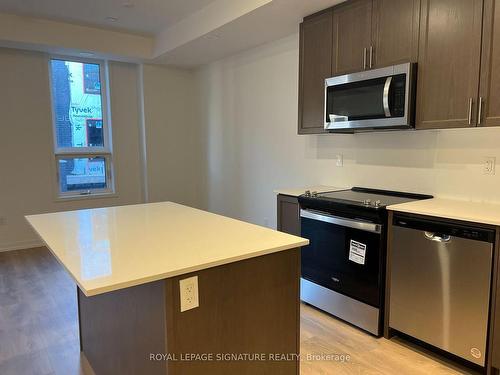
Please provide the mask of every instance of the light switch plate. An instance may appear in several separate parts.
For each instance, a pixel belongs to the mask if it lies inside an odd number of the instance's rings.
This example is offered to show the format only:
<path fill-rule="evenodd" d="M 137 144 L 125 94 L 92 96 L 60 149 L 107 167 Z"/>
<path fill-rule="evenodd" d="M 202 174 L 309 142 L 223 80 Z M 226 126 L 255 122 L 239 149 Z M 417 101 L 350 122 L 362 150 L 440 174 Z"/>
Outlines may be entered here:
<path fill-rule="evenodd" d="M 343 167 L 343 154 L 337 154 L 336 157 L 336 166 L 339 167 Z"/>
<path fill-rule="evenodd" d="M 199 307 L 198 277 L 199 276 L 194 276 L 189 278 L 183 279 L 179 281 L 180 291 L 180 308 L 181 312 L 193 309 Z"/>

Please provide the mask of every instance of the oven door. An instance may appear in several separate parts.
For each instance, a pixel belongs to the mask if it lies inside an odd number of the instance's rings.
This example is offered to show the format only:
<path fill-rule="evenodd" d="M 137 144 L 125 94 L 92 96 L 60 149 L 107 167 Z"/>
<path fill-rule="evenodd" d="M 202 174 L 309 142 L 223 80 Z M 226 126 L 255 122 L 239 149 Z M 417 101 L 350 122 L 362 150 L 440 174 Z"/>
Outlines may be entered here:
<path fill-rule="evenodd" d="M 411 126 L 412 120 L 408 114 L 411 100 L 410 83 L 410 78 L 412 74 L 411 64 L 403 64 L 403 65 L 330 78 L 325 81 L 325 129 L 332 131 L 350 131 L 371 130 L 377 128 L 406 128 Z"/>
<path fill-rule="evenodd" d="M 380 307 L 380 290 L 382 262 L 382 226 L 378 224 L 339 217 L 317 211 L 301 210 L 301 236 L 310 239 L 310 244 L 302 249 L 302 278 L 375 307 Z"/>

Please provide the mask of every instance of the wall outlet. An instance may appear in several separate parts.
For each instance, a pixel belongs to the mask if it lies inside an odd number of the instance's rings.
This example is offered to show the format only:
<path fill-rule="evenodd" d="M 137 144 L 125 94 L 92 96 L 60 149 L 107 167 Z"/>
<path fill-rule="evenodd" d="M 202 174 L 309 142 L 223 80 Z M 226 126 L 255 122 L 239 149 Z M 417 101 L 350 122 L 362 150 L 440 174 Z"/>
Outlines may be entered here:
<path fill-rule="evenodd" d="M 496 157 L 485 157 L 484 159 L 483 170 L 483 174 L 488 175 L 495 175 L 496 159 Z"/>
<path fill-rule="evenodd" d="M 199 307 L 198 279 L 198 275 L 190 278 L 180 280 L 179 284 L 180 288 L 180 308 L 182 312 Z"/>
<path fill-rule="evenodd" d="M 339 167 L 343 167 L 343 154 L 337 154 L 336 157 L 336 166 Z"/>

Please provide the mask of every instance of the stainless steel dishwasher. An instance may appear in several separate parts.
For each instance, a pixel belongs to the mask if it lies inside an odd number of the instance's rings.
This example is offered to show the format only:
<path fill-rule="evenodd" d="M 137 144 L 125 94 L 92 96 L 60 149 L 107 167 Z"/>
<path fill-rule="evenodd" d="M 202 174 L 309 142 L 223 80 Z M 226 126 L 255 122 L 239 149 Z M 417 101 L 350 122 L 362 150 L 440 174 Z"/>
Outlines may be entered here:
<path fill-rule="evenodd" d="M 389 327 L 481 366 L 485 365 L 493 247 L 495 233 L 492 229 L 442 221 L 396 214 L 393 220 L 393 235 L 392 240 Z"/>

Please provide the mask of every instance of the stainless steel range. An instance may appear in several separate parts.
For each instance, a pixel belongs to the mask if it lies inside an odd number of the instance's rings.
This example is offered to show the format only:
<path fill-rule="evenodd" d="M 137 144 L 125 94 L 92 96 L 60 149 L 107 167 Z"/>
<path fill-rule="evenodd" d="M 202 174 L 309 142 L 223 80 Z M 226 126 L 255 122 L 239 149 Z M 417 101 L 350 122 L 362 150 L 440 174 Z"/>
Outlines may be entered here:
<path fill-rule="evenodd" d="M 302 249 L 301 299 L 306 302 L 378 336 L 382 335 L 386 248 L 387 212 L 385 206 L 417 200 L 432 198 L 432 196 L 355 187 L 348 190 L 323 193 L 307 192 L 299 197 L 301 222 L 301 236 L 310 239 L 310 244 Z"/>

